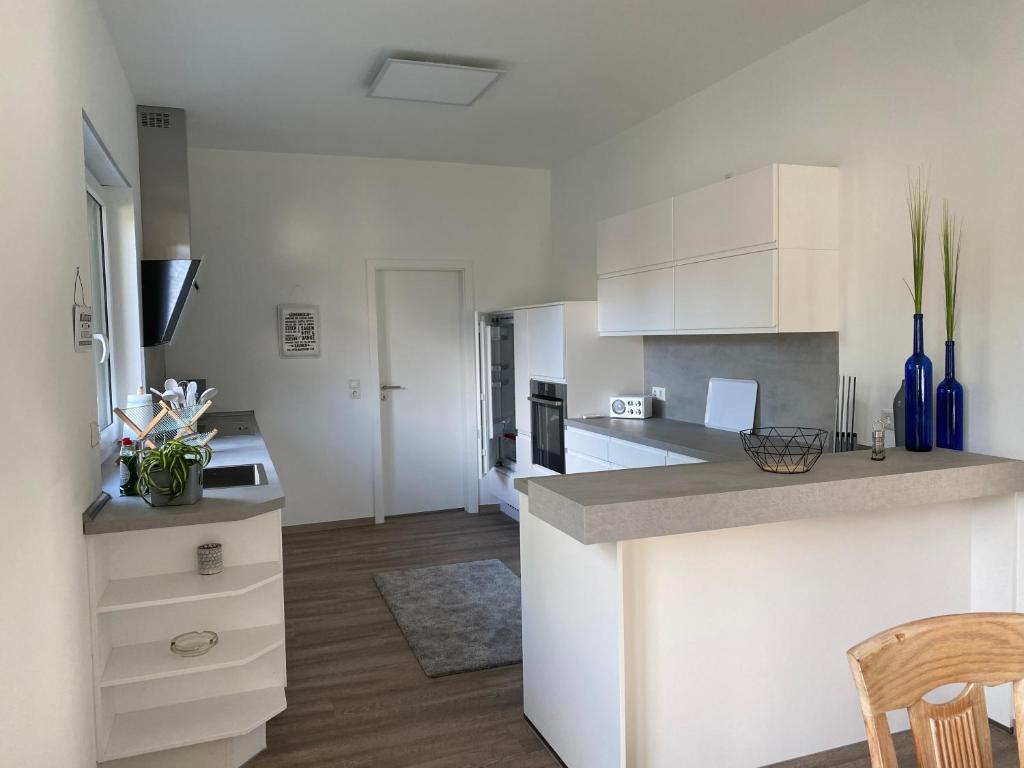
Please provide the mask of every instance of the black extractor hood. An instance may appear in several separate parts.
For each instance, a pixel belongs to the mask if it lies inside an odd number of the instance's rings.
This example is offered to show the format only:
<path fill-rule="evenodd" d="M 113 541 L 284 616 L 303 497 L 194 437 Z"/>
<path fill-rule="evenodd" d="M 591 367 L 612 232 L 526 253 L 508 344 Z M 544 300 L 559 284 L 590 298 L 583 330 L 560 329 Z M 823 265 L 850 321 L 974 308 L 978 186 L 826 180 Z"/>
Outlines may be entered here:
<path fill-rule="evenodd" d="M 142 334 L 142 345 L 148 347 L 169 343 L 171 339 L 199 267 L 200 259 L 169 259 L 165 260 L 142 260 L 141 265 L 141 297 L 143 321 Z"/>
<path fill-rule="evenodd" d="M 185 114 L 183 109 L 138 105 L 137 124 L 139 147 L 142 238 L 141 287 L 143 346 L 150 347 L 170 342 L 197 273 L 200 260 L 191 258 L 187 140 Z"/>

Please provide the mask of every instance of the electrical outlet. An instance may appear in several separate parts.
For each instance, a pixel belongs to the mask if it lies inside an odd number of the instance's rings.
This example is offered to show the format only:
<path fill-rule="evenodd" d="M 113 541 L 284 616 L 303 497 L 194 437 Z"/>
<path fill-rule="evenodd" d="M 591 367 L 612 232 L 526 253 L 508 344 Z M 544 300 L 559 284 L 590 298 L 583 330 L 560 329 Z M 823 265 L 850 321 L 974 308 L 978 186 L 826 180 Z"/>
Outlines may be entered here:
<path fill-rule="evenodd" d="M 361 398 L 361 390 L 355 388 L 350 390 L 350 399 L 357 400 Z"/>
<path fill-rule="evenodd" d="M 663 387 L 652 387 L 651 391 L 653 398 L 659 400 L 664 401 L 666 398 L 666 389 Z"/>
<path fill-rule="evenodd" d="M 880 417 L 880 422 L 882 430 L 894 430 L 894 416 L 892 410 L 882 409 Z"/>

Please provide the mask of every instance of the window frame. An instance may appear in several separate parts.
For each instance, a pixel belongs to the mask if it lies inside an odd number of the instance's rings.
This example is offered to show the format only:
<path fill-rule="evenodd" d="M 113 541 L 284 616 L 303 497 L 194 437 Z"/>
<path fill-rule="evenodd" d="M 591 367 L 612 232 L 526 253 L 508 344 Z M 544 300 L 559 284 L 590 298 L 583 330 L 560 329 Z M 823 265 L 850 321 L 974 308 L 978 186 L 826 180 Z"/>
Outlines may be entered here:
<path fill-rule="evenodd" d="M 117 453 L 118 441 L 123 431 L 123 423 L 112 413 L 117 404 L 119 393 L 119 372 L 114 365 L 117 358 L 115 353 L 119 339 L 113 321 L 113 314 L 110 307 L 111 297 L 111 265 L 108 230 L 109 210 L 109 202 L 103 192 L 104 188 L 86 167 L 85 172 L 85 193 L 98 204 L 100 211 L 100 234 L 103 308 L 93 307 L 94 314 L 102 310 L 105 322 L 108 353 L 106 362 L 108 378 L 108 395 L 111 412 L 109 425 L 99 431 L 101 460 L 105 461 Z M 92 258 L 90 254 L 90 289 L 96 276 L 91 274 Z M 97 425 L 99 427 L 99 414 L 96 413 Z M 91 292 L 86 296 L 91 301 Z"/>

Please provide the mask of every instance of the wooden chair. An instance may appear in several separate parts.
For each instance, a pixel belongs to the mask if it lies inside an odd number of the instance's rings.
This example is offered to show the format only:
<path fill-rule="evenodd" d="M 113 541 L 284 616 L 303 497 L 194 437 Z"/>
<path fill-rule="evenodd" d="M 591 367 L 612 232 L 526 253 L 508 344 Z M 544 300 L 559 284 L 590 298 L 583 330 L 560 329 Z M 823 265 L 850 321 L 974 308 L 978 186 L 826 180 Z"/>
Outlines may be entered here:
<path fill-rule="evenodd" d="M 897 758 L 885 713 L 902 708 L 908 709 L 919 768 L 991 768 L 994 762 L 983 686 L 1012 682 L 1019 766 L 1024 768 L 1024 613 L 972 613 L 937 617 L 908 623 L 882 632 L 850 649 L 847 654 L 859 696 L 873 768 L 897 768 Z M 952 701 L 933 705 L 921 697 L 939 686 L 965 682 L 966 688 Z"/>

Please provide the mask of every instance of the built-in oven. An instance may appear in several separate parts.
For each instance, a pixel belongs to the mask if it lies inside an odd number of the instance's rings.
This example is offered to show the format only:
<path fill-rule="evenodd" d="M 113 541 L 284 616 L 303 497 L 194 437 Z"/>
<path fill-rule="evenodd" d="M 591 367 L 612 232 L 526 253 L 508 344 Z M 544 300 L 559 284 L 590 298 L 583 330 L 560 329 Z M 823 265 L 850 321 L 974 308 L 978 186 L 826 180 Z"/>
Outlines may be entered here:
<path fill-rule="evenodd" d="M 532 463 L 561 474 L 565 474 L 565 448 L 566 388 L 564 384 L 535 380 L 530 381 L 530 391 L 532 443 Z"/>

